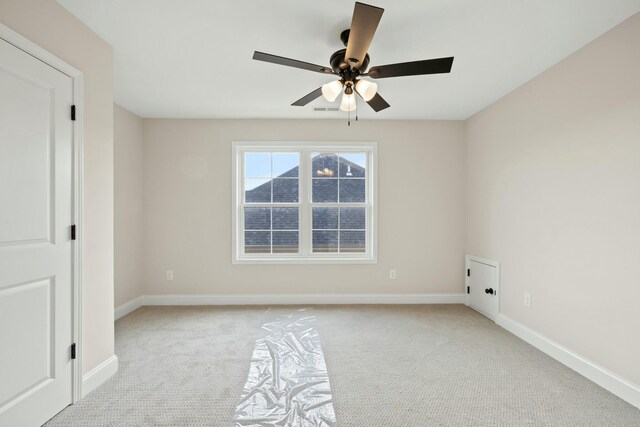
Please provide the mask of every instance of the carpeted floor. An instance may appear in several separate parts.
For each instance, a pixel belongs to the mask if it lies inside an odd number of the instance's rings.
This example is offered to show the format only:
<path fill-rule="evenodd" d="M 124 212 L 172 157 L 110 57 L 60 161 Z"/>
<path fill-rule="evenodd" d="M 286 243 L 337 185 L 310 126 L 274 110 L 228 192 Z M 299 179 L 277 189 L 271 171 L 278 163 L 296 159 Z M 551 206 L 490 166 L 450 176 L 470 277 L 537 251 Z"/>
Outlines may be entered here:
<path fill-rule="evenodd" d="M 316 306 L 314 311 L 330 378 L 337 420 L 340 427 L 427 426 L 640 426 L 640 411 L 525 343 L 467 307 L 459 305 L 428 306 Z M 116 322 L 116 347 L 120 368 L 115 376 L 76 405 L 67 408 L 50 421 L 46 426 L 230 426 L 247 374 L 254 345 L 262 323 L 293 309 L 289 307 L 144 307 Z"/>

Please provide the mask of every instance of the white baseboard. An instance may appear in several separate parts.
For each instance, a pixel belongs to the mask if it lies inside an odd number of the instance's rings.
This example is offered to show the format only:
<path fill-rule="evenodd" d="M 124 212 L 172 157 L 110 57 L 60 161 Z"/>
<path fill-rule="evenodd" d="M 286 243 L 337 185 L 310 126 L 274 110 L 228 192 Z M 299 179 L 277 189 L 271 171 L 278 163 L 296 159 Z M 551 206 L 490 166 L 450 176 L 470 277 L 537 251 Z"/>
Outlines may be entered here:
<path fill-rule="evenodd" d="M 511 333 L 582 375 L 602 387 L 634 406 L 640 408 L 640 386 L 632 383 L 622 378 L 602 367 L 575 353 L 552 340 L 502 314 L 498 314 L 496 323 Z"/>
<path fill-rule="evenodd" d="M 114 316 L 114 320 L 117 320 L 126 315 L 143 306 L 144 304 L 144 296 L 140 296 L 136 298 L 115 308 Z"/>
<path fill-rule="evenodd" d="M 113 355 L 95 368 L 83 376 L 82 381 L 82 396 L 83 398 L 100 386 L 118 371 L 118 359 L 116 355 Z"/>
<path fill-rule="evenodd" d="M 464 294 L 210 294 L 208 295 L 147 295 L 143 297 L 143 305 L 280 305 L 312 305 L 363 304 L 464 304 Z"/>

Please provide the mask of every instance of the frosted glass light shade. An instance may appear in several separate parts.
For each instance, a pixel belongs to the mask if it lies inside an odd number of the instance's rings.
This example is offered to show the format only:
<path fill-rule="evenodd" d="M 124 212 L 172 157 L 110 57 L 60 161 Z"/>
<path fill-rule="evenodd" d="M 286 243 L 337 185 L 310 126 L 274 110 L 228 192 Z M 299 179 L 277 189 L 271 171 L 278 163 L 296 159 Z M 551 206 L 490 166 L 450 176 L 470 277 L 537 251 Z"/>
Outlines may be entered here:
<path fill-rule="evenodd" d="M 356 89 L 358 93 L 362 96 L 365 101 L 369 101 L 376 95 L 377 91 L 377 84 L 369 81 L 363 80 L 359 80 L 356 84 Z"/>
<path fill-rule="evenodd" d="M 344 94 L 342 98 L 342 101 L 340 106 L 340 110 L 345 111 L 354 111 L 356 108 L 355 96 L 352 92 L 352 94 Z"/>
<path fill-rule="evenodd" d="M 338 80 L 336 80 L 322 85 L 322 94 L 325 99 L 329 102 L 333 102 L 338 96 L 342 91 L 342 83 Z"/>

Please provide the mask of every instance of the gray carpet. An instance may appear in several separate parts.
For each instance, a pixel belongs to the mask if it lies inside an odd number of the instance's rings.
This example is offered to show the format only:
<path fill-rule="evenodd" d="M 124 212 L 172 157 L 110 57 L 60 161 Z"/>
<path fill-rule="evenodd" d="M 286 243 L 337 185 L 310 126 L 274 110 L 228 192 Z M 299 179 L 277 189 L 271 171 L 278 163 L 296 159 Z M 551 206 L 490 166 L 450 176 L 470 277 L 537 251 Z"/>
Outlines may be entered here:
<path fill-rule="evenodd" d="M 316 306 L 314 311 L 330 378 L 337 420 L 339 427 L 410 426 L 640 426 L 640 411 L 520 340 L 464 305 L 429 306 Z M 116 322 L 116 350 L 121 368 L 114 377 L 76 405 L 67 408 L 49 422 L 46 426 L 230 426 L 246 378 L 255 341 L 262 323 L 293 308 L 284 307 L 144 307 Z"/>

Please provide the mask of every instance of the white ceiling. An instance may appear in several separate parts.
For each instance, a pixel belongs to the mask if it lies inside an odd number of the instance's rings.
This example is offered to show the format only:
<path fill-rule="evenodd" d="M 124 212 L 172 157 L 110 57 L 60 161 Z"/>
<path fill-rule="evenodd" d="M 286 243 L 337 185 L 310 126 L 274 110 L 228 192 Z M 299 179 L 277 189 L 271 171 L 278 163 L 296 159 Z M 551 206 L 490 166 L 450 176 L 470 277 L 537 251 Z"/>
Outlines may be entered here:
<path fill-rule="evenodd" d="M 343 118 L 345 113 L 313 112 L 313 106 L 328 106 L 322 97 L 304 107 L 291 107 L 291 103 L 330 80 L 332 76 L 251 60 L 253 51 L 257 50 L 327 66 L 331 54 L 342 47 L 338 34 L 350 24 L 354 2 L 341 0 L 308 1 L 287 0 L 57 0 L 114 47 L 115 102 L 143 117 L 208 118 Z M 370 119 L 465 119 L 532 78 L 640 10 L 640 0 L 371 0 L 366 2 L 386 9 L 370 49 L 371 66 L 455 55 L 452 74 L 378 79 L 380 93 L 392 107 L 376 114 L 367 106 L 358 109 L 360 117 Z"/>

